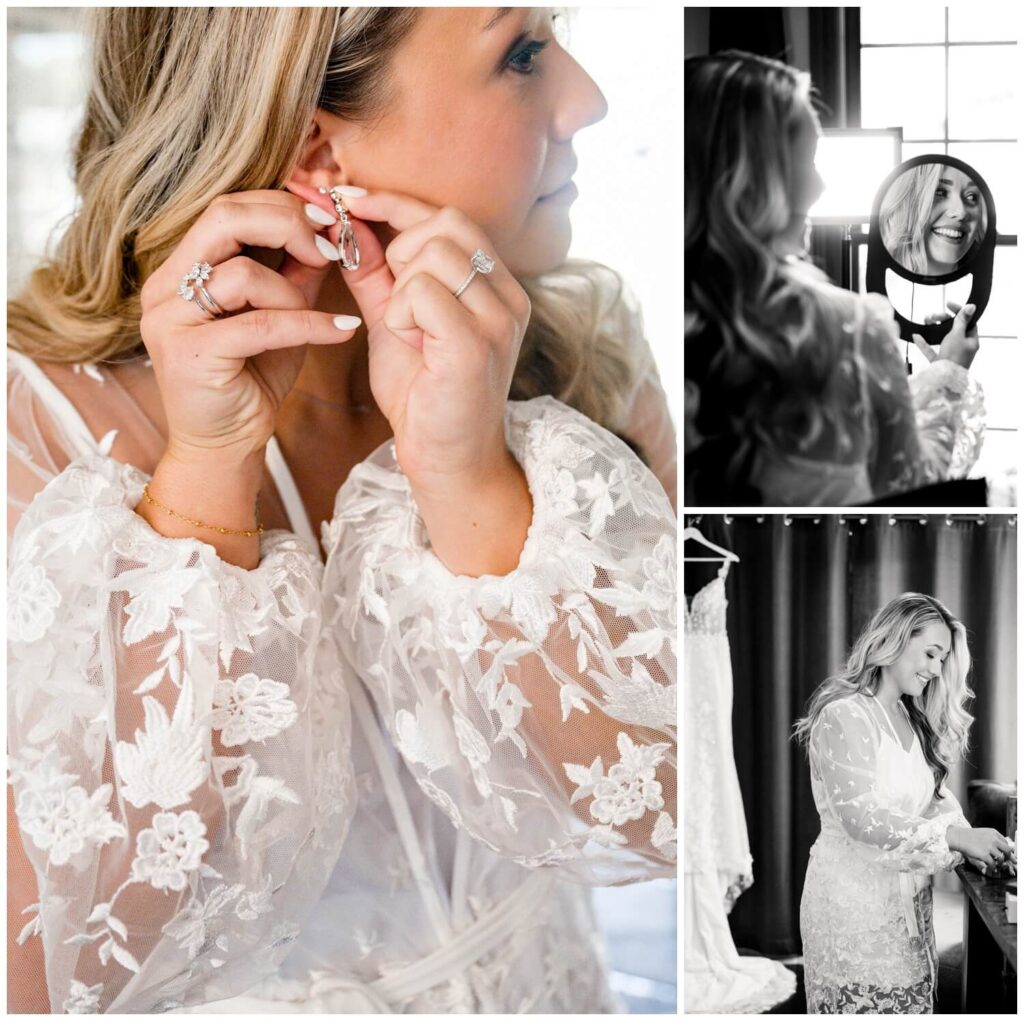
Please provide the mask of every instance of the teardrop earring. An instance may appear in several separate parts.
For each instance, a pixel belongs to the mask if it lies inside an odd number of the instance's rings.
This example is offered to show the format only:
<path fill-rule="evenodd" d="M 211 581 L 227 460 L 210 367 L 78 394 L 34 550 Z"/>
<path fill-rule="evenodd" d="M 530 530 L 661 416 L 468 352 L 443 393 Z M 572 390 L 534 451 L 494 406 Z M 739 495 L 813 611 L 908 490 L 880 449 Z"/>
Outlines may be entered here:
<path fill-rule="evenodd" d="M 341 226 L 341 230 L 338 247 L 341 265 L 345 270 L 353 271 L 359 267 L 360 257 L 357 239 L 344 203 L 342 194 L 337 187 L 327 188 L 319 186 L 318 191 L 322 194 L 329 195 L 335 207 Z"/>

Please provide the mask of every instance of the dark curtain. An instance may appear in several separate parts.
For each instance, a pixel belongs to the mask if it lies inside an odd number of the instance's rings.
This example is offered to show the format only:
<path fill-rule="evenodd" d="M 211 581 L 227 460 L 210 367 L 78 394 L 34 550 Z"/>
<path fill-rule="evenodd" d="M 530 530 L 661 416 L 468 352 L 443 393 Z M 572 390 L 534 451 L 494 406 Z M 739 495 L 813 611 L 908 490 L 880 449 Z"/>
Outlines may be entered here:
<path fill-rule="evenodd" d="M 786 61 L 786 42 L 782 7 L 710 7 L 709 14 L 708 52 L 713 53 L 729 49 L 735 49 Z"/>
<path fill-rule="evenodd" d="M 754 866 L 755 885 L 740 898 L 730 917 L 736 945 L 772 955 L 800 954 L 799 903 L 810 848 L 820 829 L 810 790 L 809 769 L 804 751 L 789 739 L 790 729 L 818 684 L 842 665 L 855 638 L 876 609 L 903 591 L 920 591 L 937 597 L 966 625 L 973 662 L 969 683 L 977 697 L 968 707 L 975 717 L 968 760 L 952 773 L 949 786 L 965 805 L 967 780 L 986 777 L 1011 782 L 1016 776 L 1016 519 L 999 514 L 970 519 L 876 515 L 838 517 L 823 515 L 701 516 L 696 519 L 703 536 L 740 556 L 727 575 L 728 623 L 734 678 L 733 737 Z M 688 595 L 709 579 L 715 565 L 684 563 L 684 587 Z M 696 543 L 684 548 L 684 557 L 703 555 Z"/>

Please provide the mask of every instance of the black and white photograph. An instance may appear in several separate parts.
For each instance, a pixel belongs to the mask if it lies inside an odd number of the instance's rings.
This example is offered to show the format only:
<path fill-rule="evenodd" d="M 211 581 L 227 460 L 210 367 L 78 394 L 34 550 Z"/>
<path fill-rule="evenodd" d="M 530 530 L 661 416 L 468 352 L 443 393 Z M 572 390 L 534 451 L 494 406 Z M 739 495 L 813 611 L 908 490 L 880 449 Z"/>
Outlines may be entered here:
<path fill-rule="evenodd" d="M 1016 1014 L 1017 519 L 995 514 L 790 514 L 685 515 L 682 535 L 684 608 L 684 1010 L 696 1014 L 742 1013 Z"/>
<path fill-rule="evenodd" d="M 686 7 L 684 28 L 685 298 L 685 506 L 689 507 L 1016 506 L 1019 451 L 1019 198 L 1017 21 L 1004 8 L 961 6 Z"/>

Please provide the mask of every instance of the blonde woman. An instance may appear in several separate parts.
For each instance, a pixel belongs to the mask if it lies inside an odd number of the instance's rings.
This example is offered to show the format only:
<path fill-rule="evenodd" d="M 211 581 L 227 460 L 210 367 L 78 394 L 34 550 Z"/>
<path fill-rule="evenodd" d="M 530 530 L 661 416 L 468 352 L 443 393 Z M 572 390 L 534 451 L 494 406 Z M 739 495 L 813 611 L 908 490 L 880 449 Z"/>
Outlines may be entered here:
<path fill-rule="evenodd" d="M 81 206 L 56 249 L 10 306 L 10 506 L 17 523 L 10 545 L 10 1009 L 63 1011 L 600 1012 L 612 1009 L 585 886 L 671 875 L 674 867 L 674 534 L 671 425 L 646 347 L 610 273 L 582 263 L 566 266 L 575 133 L 604 115 L 602 93 L 559 43 L 546 8 L 106 8 L 95 13 L 93 73 L 74 165 Z"/>
<path fill-rule="evenodd" d="M 932 875 L 969 858 L 981 867 L 1016 860 L 1012 843 L 993 829 L 971 828 L 945 782 L 951 768 L 965 752 L 972 718 L 963 706 L 972 693 L 966 685 L 970 664 L 965 628 L 938 599 L 908 592 L 880 607 L 856 642 L 844 670 L 822 683 L 809 702 L 807 715 L 797 722 L 794 733 L 808 748 L 814 801 L 821 819 L 821 833 L 812 848 L 801 901 L 801 931 L 809 1013 L 932 1013 L 937 964 L 932 917 Z"/>
<path fill-rule="evenodd" d="M 939 276 L 954 272 L 984 239 L 987 229 L 987 211 L 981 191 L 966 173 L 955 167 L 940 163 L 926 163 L 910 169 L 899 175 L 884 195 L 879 211 L 879 228 L 883 243 L 895 260 L 905 269 L 926 276 Z"/>
<path fill-rule="evenodd" d="M 806 259 L 807 214 L 823 188 L 814 164 L 819 127 L 807 74 L 776 61 L 736 51 L 686 60 L 685 267 L 687 415 L 687 502 L 691 504 L 856 505 L 967 473 L 981 449 L 984 415 L 981 391 L 966 373 L 977 350 L 976 330 L 970 329 L 971 308 L 960 310 L 934 362 L 907 380 L 891 305 L 881 296 L 855 294 L 834 286 Z"/>

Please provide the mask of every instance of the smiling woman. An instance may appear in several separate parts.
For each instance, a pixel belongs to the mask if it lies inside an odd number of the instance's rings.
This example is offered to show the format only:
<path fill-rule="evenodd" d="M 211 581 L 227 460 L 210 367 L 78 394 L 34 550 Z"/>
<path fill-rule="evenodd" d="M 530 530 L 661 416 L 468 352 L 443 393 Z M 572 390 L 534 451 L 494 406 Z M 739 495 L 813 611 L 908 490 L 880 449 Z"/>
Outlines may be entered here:
<path fill-rule="evenodd" d="M 567 259 L 575 135 L 605 113 L 601 91 L 557 39 L 548 9 L 115 7 L 93 12 L 93 73 L 73 159 L 80 208 L 9 308 L 10 690 L 9 996 L 12 1009 L 83 1011 L 606 1012 L 614 1008 L 585 887 L 671 876 L 675 857 L 675 533 L 671 423 L 644 338 L 614 272 Z"/>
<path fill-rule="evenodd" d="M 986 204 L 979 188 L 963 171 L 936 161 L 911 168 L 899 175 L 886 192 L 879 209 L 879 223 L 883 244 L 896 261 L 906 270 L 926 276 L 939 276 L 953 272 L 971 256 L 985 238 L 988 224 Z"/>
<path fill-rule="evenodd" d="M 936 988 L 937 958 L 932 921 L 932 875 L 962 863 L 966 857 L 979 864 L 1016 860 L 1012 843 L 995 830 L 971 828 L 954 796 L 945 785 L 950 769 L 965 752 L 972 719 L 963 706 L 972 693 L 966 684 L 970 665 L 965 628 L 935 597 L 907 592 L 879 609 L 855 643 L 844 669 L 818 686 L 794 732 L 808 748 L 813 796 L 821 821 L 821 833 L 812 849 L 803 891 L 800 920 L 808 1007 L 811 1013 L 931 1013 Z"/>

